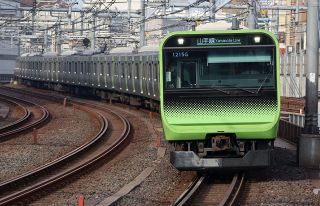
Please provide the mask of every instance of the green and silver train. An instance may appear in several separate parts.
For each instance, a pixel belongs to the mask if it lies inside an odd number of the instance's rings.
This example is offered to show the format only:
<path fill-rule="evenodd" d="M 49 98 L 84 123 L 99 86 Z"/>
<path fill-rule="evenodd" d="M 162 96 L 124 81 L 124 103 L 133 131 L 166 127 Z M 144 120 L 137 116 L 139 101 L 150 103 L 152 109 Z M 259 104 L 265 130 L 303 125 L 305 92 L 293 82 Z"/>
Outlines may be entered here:
<path fill-rule="evenodd" d="M 116 100 L 129 104 L 160 111 L 166 140 L 174 145 L 175 149 L 171 154 L 171 162 L 177 168 L 183 170 L 195 170 L 262 167 L 270 164 L 270 149 L 277 134 L 280 110 L 279 85 L 279 48 L 276 38 L 269 32 L 262 30 L 231 30 L 227 31 L 196 31 L 171 33 L 163 39 L 159 53 L 159 48 L 141 48 L 135 51 L 127 48 L 116 48 L 108 54 L 59 56 L 55 54 L 19 57 L 17 61 L 16 77 L 23 83 L 33 86 L 68 92 L 77 95 L 92 95 L 99 96 L 103 99 Z"/>
<path fill-rule="evenodd" d="M 228 31 L 208 31 L 176 32 L 168 35 L 162 40 L 159 59 L 160 63 L 160 107 L 165 139 L 174 144 L 175 149 L 170 156 L 172 164 L 177 168 L 183 170 L 201 170 L 225 168 L 247 168 L 268 166 L 270 162 L 270 150 L 277 135 L 280 112 L 279 73 L 279 48 L 277 40 L 273 34 L 264 30 L 232 30 Z"/>

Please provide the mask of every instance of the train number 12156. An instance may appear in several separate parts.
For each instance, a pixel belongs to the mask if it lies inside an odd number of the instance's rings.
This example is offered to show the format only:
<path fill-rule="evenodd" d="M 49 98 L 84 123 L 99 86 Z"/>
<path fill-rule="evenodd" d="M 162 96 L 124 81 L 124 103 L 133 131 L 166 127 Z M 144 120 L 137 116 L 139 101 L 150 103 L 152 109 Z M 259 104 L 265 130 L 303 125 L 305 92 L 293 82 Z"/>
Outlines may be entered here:
<path fill-rule="evenodd" d="M 189 53 L 188 52 L 180 51 L 178 52 L 172 52 L 172 56 L 175 58 L 188 57 L 189 57 Z"/>

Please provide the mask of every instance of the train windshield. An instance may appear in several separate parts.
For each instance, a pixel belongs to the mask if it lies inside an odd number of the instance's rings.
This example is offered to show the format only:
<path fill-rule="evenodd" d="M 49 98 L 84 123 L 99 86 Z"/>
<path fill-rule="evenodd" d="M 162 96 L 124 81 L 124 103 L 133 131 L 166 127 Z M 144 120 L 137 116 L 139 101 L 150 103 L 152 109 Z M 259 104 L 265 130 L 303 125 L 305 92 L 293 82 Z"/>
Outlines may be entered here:
<path fill-rule="evenodd" d="M 221 48 L 186 49 L 168 50 L 165 51 L 164 72 L 165 90 L 194 89 L 210 89 L 214 88 L 218 89 L 223 88 L 245 88 L 257 90 L 262 87 L 265 88 L 275 88 L 275 76 L 274 47 L 225 47 Z"/>

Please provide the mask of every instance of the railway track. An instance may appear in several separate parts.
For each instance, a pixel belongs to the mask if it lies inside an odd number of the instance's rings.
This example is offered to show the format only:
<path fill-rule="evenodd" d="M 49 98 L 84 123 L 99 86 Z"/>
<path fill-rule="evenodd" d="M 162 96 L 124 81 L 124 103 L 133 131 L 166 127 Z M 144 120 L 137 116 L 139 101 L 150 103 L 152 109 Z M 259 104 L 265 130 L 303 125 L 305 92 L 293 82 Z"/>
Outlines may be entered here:
<path fill-rule="evenodd" d="M 196 176 L 192 182 L 182 194 L 178 198 L 172 205 L 174 206 L 191 205 L 211 205 L 227 206 L 236 205 L 241 189 L 243 186 L 245 177 L 244 173 L 240 173 L 234 175 L 232 179 L 225 179 L 221 180 L 221 178 L 215 179 L 215 177 L 210 175 Z"/>
<path fill-rule="evenodd" d="M 10 205 L 20 203 L 24 204 L 30 202 L 47 192 L 58 188 L 72 180 L 79 175 L 107 160 L 113 156 L 127 141 L 131 130 L 129 121 L 110 110 L 82 102 L 72 102 L 71 104 L 77 109 L 85 110 L 95 116 L 100 121 L 100 131 L 88 142 L 78 148 L 59 158 L 42 166 L 17 177 L 11 179 L 0 183 L 0 191 L 7 191 L 0 194 L 0 205 Z"/>
<path fill-rule="evenodd" d="M 14 107 L 18 110 L 19 110 L 23 113 L 19 119 L 1 127 L 0 128 L 0 134 L 8 131 L 19 125 L 24 123 L 26 121 L 31 117 L 31 113 L 28 109 L 17 102 L 3 97 L 0 97 L 0 101 L 3 102 L 5 102 Z"/>
<path fill-rule="evenodd" d="M 10 95 L 6 95 L 2 93 L 0 96 L 1 99 L 6 99 L 7 102 L 11 102 L 14 104 L 19 105 L 19 106 L 24 112 L 24 114 L 22 118 L 4 127 L 0 128 L 0 142 L 6 141 L 7 140 L 23 132 L 32 130 L 34 128 L 38 128 L 44 124 L 49 120 L 50 116 L 50 114 L 48 110 L 44 107 L 40 105 L 30 101 L 25 100 L 20 98 L 14 97 Z"/>

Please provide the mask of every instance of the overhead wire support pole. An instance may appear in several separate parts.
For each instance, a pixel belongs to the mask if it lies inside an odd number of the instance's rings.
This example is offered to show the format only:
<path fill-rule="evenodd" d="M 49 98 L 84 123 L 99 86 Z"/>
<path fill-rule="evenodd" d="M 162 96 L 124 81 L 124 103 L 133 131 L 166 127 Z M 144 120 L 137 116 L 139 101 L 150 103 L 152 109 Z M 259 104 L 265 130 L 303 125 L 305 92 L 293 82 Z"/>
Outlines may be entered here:
<path fill-rule="evenodd" d="M 130 32 L 131 27 L 130 23 L 131 17 L 131 0 L 128 0 L 128 32 Z"/>
<path fill-rule="evenodd" d="M 141 0 L 141 16 L 140 31 L 140 47 L 145 46 L 145 0 Z"/>
<path fill-rule="evenodd" d="M 84 12 L 81 12 L 81 29 L 80 33 L 81 37 L 83 35 L 84 25 L 84 21 L 83 23 L 84 19 Z"/>
<path fill-rule="evenodd" d="M 96 14 L 93 14 L 92 21 L 92 36 L 91 45 L 91 49 L 95 49 L 96 43 Z"/>
<path fill-rule="evenodd" d="M 255 15 L 256 13 L 256 4 L 255 0 L 249 0 L 249 6 L 248 4 L 249 8 L 248 21 L 248 28 L 253 29 L 257 28 L 256 27 Z"/>
<path fill-rule="evenodd" d="M 319 42 L 318 19 L 318 0 L 308 0 L 307 23 L 307 67 L 306 90 L 306 103 L 305 133 L 310 134 L 319 134 L 318 127 L 318 74 L 319 52 Z"/>
<path fill-rule="evenodd" d="M 32 32 L 34 35 L 35 31 L 35 22 L 36 8 L 37 3 L 36 0 L 33 0 L 32 15 Z"/>
<path fill-rule="evenodd" d="M 215 22 L 215 16 L 216 4 L 216 0 L 210 0 L 210 15 L 209 19 L 210 17 L 210 22 Z"/>
<path fill-rule="evenodd" d="M 319 170 L 320 160 L 319 152 L 320 148 L 320 137 L 318 127 L 318 73 L 319 53 L 319 49 L 318 12 L 318 0 L 308 0 L 307 21 L 307 63 L 306 86 L 306 97 L 305 118 L 305 122 L 304 129 L 303 133 L 299 136 L 298 147 L 298 158 L 299 166 L 315 169 Z"/>

